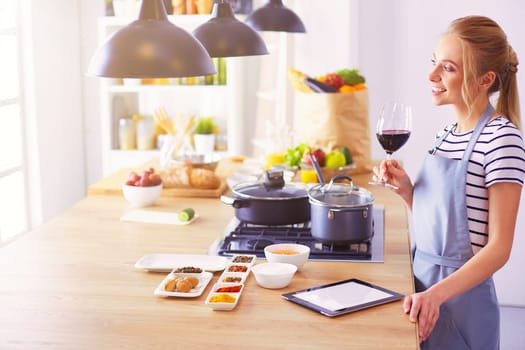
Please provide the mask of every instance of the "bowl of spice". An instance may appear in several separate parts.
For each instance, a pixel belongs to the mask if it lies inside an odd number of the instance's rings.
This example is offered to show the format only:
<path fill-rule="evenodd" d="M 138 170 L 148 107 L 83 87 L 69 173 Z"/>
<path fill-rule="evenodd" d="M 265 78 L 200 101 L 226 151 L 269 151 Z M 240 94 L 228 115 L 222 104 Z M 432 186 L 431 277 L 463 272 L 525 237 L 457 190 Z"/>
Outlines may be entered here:
<path fill-rule="evenodd" d="M 307 245 L 288 243 L 280 243 L 266 246 L 264 252 L 266 258 L 268 262 L 286 263 L 295 265 L 298 269 L 302 268 L 307 261 L 310 253 L 310 249 Z"/>

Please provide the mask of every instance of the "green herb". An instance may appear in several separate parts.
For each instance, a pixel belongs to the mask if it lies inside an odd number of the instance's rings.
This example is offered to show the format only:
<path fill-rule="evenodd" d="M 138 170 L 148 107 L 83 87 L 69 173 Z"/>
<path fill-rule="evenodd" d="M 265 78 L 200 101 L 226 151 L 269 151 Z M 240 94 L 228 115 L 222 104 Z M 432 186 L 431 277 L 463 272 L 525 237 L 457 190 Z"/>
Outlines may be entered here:
<path fill-rule="evenodd" d="M 357 69 L 350 70 L 348 69 L 344 69 L 334 72 L 339 75 L 343 78 L 345 84 L 347 85 L 351 85 L 364 84 L 365 82 L 365 78 L 361 75 L 359 74 L 359 70 Z"/>
<path fill-rule="evenodd" d="M 197 134 L 213 134 L 215 127 L 214 117 L 202 117 L 198 120 L 194 133 Z"/>

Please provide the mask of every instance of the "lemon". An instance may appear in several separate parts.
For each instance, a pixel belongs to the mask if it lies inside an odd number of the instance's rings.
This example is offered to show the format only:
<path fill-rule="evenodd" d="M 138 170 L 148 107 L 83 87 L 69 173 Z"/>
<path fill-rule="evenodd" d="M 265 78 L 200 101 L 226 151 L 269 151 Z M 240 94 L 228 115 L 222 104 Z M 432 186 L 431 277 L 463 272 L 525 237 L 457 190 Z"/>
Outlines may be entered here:
<path fill-rule="evenodd" d="M 271 153 L 267 155 L 266 156 L 264 169 L 267 170 L 271 169 L 274 165 L 279 165 L 284 163 L 284 154 L 272 153 Z"/>
<path fill-rule="evenodd" d="M 301 182 L 306 183 L 314 183 L 318 182 L 316 171 L 312 169 L 302 169 L 300 173 Z"/>
<path fill-rule="evenodd" d="M 342 167 L 346 165 L 346 158 L 343 152 L 339 151 L 332 151 L 326 155 L 325 163 L 325 167 L 330 168 L 337 168 Z"/>

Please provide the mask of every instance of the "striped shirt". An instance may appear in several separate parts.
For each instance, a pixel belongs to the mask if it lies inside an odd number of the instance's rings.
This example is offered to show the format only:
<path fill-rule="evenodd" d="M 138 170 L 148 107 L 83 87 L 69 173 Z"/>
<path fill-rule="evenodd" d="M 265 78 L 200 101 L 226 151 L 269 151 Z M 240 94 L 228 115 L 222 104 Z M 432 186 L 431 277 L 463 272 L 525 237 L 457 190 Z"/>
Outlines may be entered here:
<path fill-rule="evenodd" d="M 511 182 L 523 185 L 525 176 L 525 149 L 523 140 L 519 130 L 505 116 L 498 116 L 487 124 L 481 134 L 475 146 L 467 167 L 466 201 L 469 230 L 473 252 L 476 253 L 485 246 L 488 240 L 488 187 L 495 183 L 502 182 Z M 436 155 L 460 160 L 474 131 L 463 133 L 457 133 L 453 130 L 436 150 Z M 454 126 L 450 126 L 441 131 L 444 132 Z"/>

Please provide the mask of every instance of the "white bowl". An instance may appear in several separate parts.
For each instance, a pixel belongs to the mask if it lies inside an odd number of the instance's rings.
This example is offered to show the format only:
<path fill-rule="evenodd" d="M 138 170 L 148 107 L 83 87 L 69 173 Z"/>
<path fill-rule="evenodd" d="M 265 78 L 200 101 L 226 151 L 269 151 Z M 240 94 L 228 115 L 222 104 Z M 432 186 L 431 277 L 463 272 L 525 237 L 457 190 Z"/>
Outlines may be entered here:
<path fill-rule="evenodd" d="M 288 243 L 281 243 L 279 244 L 274 244 L 266 246 L 264 250 L 265 256 L 268 262 L 276 262 L 287 263 L 295 265 L 299 269 L 306 263 L 309 257 L 310 249 L 307 245 Z"/>
<path fill-rule="evenodd" d="M 122 188 L 123 194 L 125 198 L 132 206 L 137 207 L 143 207 L 152 205 L 160 196 L 162 188 L 162 184 L 154 186 L 147 186 L 143 187 L 137 186 L 132 186 L 124 184 L 123 183 Z"/>
<path fill-rule="evenodd" d="M 276 289 L 283 288 L 289 285 L 294 275 L 297 270 L 297 266 L 292 264 L 282 263 L 275 263 L 269 262 L 267 263 L 258 264 L 252 267 L 252 271 L 255 277 L 257 284 L 265 288 L 272 289 Z"/>

